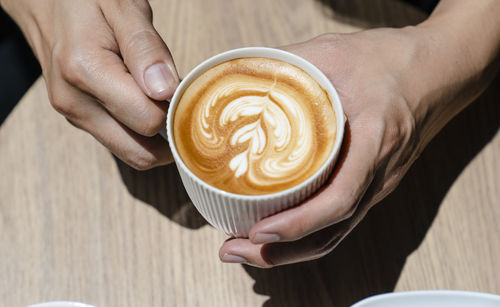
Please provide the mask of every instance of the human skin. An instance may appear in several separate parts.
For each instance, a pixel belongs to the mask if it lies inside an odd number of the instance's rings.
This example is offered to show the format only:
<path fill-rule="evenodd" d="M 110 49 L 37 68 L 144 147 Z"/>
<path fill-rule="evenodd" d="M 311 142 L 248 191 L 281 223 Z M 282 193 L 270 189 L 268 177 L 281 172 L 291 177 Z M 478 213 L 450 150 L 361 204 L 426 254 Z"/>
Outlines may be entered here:
<path fill-rule="evenodd" d="M 224 242 L 219 254 L 221 261 L 267 267 L 316 259 L 330 252 L 362 219 L 372 207 L 394 190 L 406 172 L 428 143 L 444 125 L 482 92 L 495 74 L 500 46 L 500 6 L 497 0 L 470 1 L 466 0 L 442 0 L 429 19 L 417 26 L 399 29 L 381 28 L 350 34 L 327 34 L 311 40 L 283 48 L 305 58 L 322 70 L 338 90 L 348 120 L 343 150 L 334 174 L 320 191 L 300 205 L 265 219 L 254 226 L 248 239 L 232 239 Z M 163 126 L 167 106 L 160 101 L 172 96 L 179 80 L 169 51 L 151 24 L 151 11 L 147 1 L 91 0 L 50 0 L 40 1 L 18 0 L 0 0 L 3 7 L 21 27 L 40 62 L 52 105 L 73 124 L 89 132 L 121 159 L 137 169 L 145 169 L 170 162 L 171 156 L 166 142 L 156 134 Z M 164 82 L 153 82 L 146 72 L 148 67 L 160 63 L 166 66 L 161 70 Z"/>
<path fill-rule="evenodd" d="M 320 191 L 300 205 L 262 220 L 251 229 L 248 239 L 229 239 L 220 248 L 219 256 L 223 262 L 244 263 L 265 268 L 319 258 L 332 251 L 345 236 L 359 223 L 371 208 L 394 190 L 410 167 L 431 139 L 458 113 L 478 96 L 487 86 L 496 72 L 500 45 L 500 2 L 494 1 L 442 0 L 428 20 L 417 26 L 398 29 L 376 29 L 346 35 L 328 34 L 309 41 L 283 48 L 307 59 L 321 69 L 332 82 L 338 91 L 348 120 L 345 145 L 335 173 Z"/>
<path fill-rule="evenodd" d="M 118 0 L 46 0 L 42 1 L 20 0 L 1 0 L 0 4 L 21 28 L 40 63 L 52 106 L 74 125 L 90 133 L 118 157 L 136 169 L 146 169 L 171 162 L 172 158 L 167 142 L 157 133 L 164 127 L 168 105 L 163 101 L 171 97 L 180 81 L 169 50 L 152 25 L 152 12 L 148 1 Z"/>

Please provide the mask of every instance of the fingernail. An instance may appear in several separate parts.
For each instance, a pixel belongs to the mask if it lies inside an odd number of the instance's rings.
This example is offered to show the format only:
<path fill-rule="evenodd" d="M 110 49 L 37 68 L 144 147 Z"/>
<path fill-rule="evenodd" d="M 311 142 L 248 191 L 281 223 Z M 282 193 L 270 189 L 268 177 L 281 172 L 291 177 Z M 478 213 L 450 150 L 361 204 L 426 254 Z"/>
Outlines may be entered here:
<path fill-rule="evenodd" d="M 275 234 L 265 233 L 257 233 L 252 239 L 251 241 L 256 244 L 260 244 L 271 243 L 279 241 L 280 239 L 279 235 Z"/>
<path fill-rule="evenodd" d="M 174 92 L 175 83 L 175 78 L 172 73 L 168 68 L 166 64 L 162 63 L 156 63 L 147 68 L 144 74 L 144 80 L 147 87 L 154 95 L 162 95 L 168 92 Z"/>
<path fill-rule="evenodd" d="M 222 260 L 223 262 L 230 263 L 246 263 L 247 261 L 246 259 L 240 256 L 235 255 L 226 253 L 226 254 L 223 255 Z"/>

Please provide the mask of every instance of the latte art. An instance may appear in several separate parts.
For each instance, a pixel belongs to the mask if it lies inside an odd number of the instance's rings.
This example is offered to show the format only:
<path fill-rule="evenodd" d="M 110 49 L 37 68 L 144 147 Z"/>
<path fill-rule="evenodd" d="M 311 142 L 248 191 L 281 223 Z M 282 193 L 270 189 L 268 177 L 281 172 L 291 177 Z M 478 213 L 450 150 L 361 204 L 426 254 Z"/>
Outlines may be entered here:
<path fill-rule="evenodd" d="M 253 195 L 273 193 L 290 188 L 306 180 L 322 166 L 332 151 L 336 133 L 335 114 L 327 93 L 306 73 L 297 67 L 277 60 L 262 58 L 242 58 L 219 64 L 201 75 L 187 88 L 180 100 L 174 115 L 174 139 L 182 160 L 193 173 L 205 182 L 218 188 L 232 193 Z"/>

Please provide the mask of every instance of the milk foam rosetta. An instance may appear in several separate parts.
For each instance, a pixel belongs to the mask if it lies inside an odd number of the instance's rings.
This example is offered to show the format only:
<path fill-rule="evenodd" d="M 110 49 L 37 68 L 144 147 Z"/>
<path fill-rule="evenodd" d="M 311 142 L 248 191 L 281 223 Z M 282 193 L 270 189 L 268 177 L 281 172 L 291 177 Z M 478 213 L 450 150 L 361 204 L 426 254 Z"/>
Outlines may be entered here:
<path fill-rule="evenodd" d="M 336 134 L 336 117 L 328 95 L 312 77 L 297 67 L 278 60 L 263 58 L 241 58 L 222 63 L 210 69 L 194 80 L 181 97 L 174 116 L 174 141 L 181 158 L 188 168 L 202 180 L 215 187 L 232 193 L 252 195 L 273 193 L 290 188 L 304 181 L 316 172 L 324 163 L 332 151 Z"/>

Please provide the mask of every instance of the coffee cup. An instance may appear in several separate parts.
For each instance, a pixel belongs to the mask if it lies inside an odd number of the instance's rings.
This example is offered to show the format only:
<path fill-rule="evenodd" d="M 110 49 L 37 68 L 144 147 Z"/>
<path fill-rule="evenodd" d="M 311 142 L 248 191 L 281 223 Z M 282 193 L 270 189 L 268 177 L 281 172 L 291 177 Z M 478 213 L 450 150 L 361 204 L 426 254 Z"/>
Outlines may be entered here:
<path fill-rule="evenodd" d="M 183 79 L 170 102 L 166 127 L 168 141 L 183 184 L 195 207 L 211 225 L 233 237 L 247 237 L 252 226 L 262 219 L 298 204 L 319 189 L 331 174 L 342 143 L 345 119 L 339 96 L 328 78 L 315 66 L 301 57 L 279 49 L 259 47 L 248 47 L 223 52 L 199 64 Z"/>

